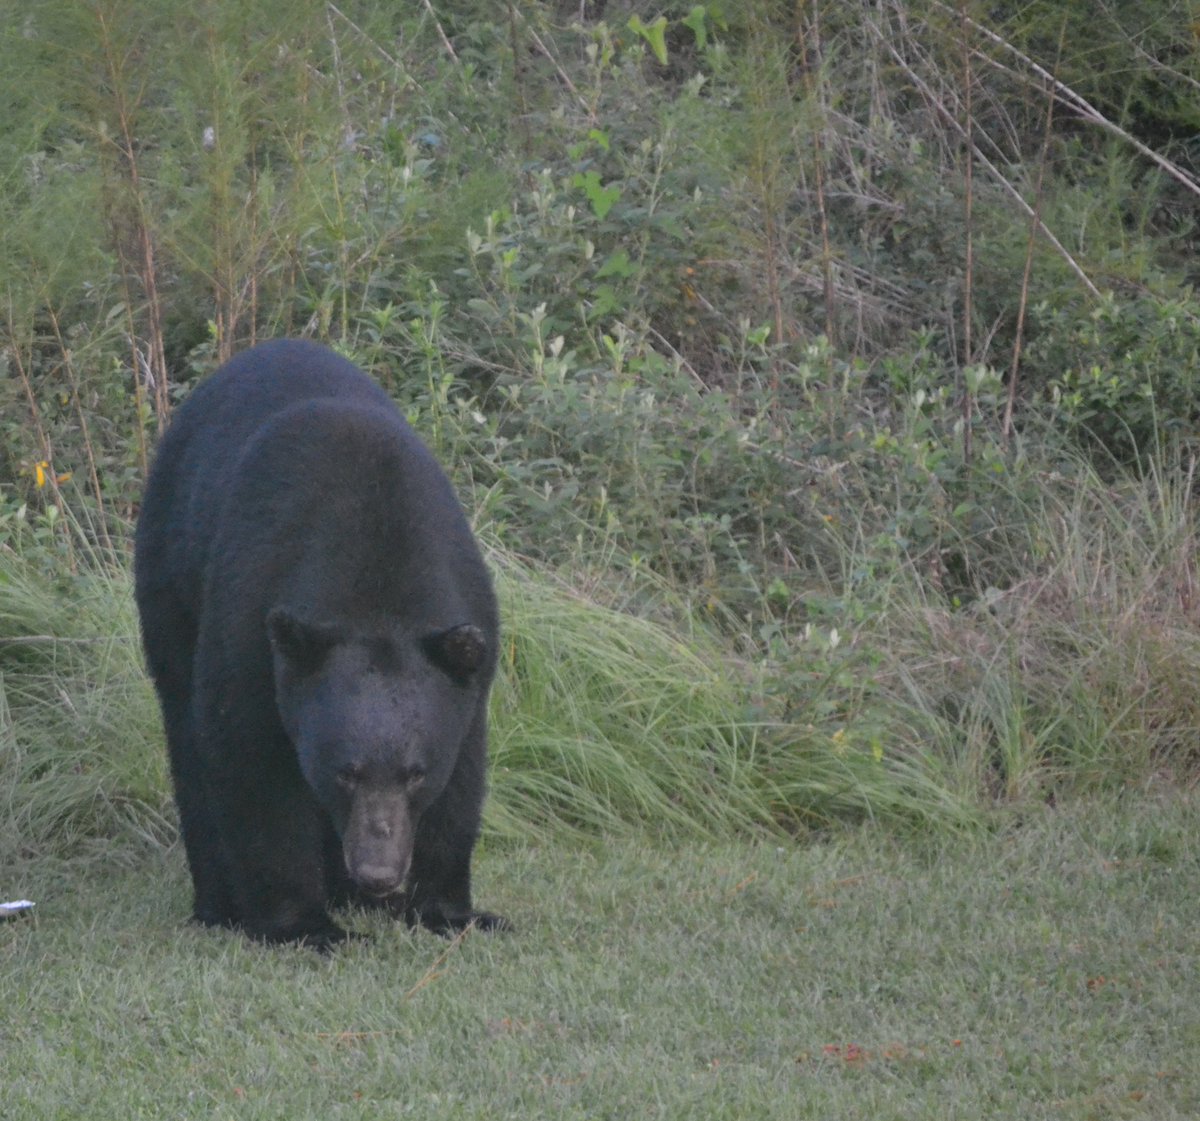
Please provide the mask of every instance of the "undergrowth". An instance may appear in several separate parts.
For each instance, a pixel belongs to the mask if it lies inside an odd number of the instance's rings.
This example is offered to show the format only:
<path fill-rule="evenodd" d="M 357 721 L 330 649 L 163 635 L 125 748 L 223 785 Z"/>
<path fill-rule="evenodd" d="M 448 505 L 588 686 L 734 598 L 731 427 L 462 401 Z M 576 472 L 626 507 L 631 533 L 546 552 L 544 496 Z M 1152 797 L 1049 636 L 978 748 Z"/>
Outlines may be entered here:
<path fill-rule="evenodd" d="M 492 793 L 485 825 L 496 839 L 525 840 L 566 834 L 608 836 L 651 829 L 663 835 L 707 836 L 812 830 L 845 819 L 868 818 L 903 828 L 976 829 L 1030 805 L 1084 792 L 1194 781 L 1200 762 L 1195 746 L 1200 714 L 1192 685 L 1200 668 L 1193 567 L 1196 546 L 1188 478 L 1125 480 L 1119 487 L 1079 468 L 1067 486 L 1045 485 L 1006 540 L 1028 558 L 1028 577 L 969 600 L 931 591 L 928 577 L 909 555 L 867 540 L 844 546 L 838 580 L 809 588 L 809 622 L 734 649 L 729 636 L 737 621 L 643 570 L 583 587 L 577 568 L 568 576 L 521 558 L 484 531 L 504 610 L 503 649 L 493 702 Z M 85 851 L 106 837 L 131 832 L 159 844 L 173 835 L 156 706 L 142 671 L 126 567 L 89 555 L 66 577 L 50 543 L 79 528 L 66 518 L 49 541 L 24 523 L 0 554 L 0 821 L 0 850 L 10 860 L 47 851 Z"/>
<path fill-rule="evenodd" d="M 507 612 L 489 829 L 507 838 L 565 830 L 804 830 L 846 816 L 959 828 L 1071 790 L 1195 779 L 1195 388 L 1200 316 L 1190 273 L 1200 186 L 1193 153 L 1196 53 L 1179 5 L 980 5 L 931 1 L 667 4 L 654 17 L 631 2 L 491 4 L 438 0 L 396 11 L 365 3 L 203 4 L 166 19 L 154 4 L 47 0 L 0 30 L 0 774 L 4 852 L 77 845 L 122 830 L 171 835 L 156 721 L 137 656 L 124 550 L 155 439 L 178 400 L 222 359 L 260 338 L 299 333 L 335 344 L 385 384 L 452 472 L 487 536 Z"/>

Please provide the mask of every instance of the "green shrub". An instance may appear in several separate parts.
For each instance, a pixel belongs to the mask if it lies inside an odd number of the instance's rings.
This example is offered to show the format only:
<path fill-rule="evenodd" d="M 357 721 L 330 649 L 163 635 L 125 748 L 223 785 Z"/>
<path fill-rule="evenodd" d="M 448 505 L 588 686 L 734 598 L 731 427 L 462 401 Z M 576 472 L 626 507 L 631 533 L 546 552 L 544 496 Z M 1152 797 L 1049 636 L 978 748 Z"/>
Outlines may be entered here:
<path fill-rule="evenodd" d="M 1200 306 L 1193 298 L 1162 299 L 1145 296 L 1119 300 L 1111 293 L 1087 314 L 1053 313 L 1039 308 L 1038 345 L 1044 363 L 1056 365 L 1060 371 L 1050 386 L 1052 406 L 1060 420 L 1087 446 L 1095 449 L 1112 462 L 1147 465 L 1160 452 L 1195 439 L 1200 413 Z"/>

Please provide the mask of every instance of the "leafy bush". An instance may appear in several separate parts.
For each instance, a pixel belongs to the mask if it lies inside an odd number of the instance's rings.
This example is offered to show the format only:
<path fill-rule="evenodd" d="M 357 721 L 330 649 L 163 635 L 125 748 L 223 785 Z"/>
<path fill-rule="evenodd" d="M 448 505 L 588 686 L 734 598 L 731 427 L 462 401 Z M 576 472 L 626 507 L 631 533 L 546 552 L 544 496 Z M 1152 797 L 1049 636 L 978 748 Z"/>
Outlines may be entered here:
<path fill-rule="evenodd" d="M 1200 416 L 1200 307 L 1192 297 L 1164 300 L 1144 296 L 1120 301 L 1111 293 L 1086 315 L 1045 314 L 1037 327 L 1045 363 L 1056 363 L 1061 371 L 1051 384 L 1052 404 L 1064 423 L 1086 443 L 1121 463 L 1149 463 L 1157 453 L 1183 441 L 1194 441 Z"/>

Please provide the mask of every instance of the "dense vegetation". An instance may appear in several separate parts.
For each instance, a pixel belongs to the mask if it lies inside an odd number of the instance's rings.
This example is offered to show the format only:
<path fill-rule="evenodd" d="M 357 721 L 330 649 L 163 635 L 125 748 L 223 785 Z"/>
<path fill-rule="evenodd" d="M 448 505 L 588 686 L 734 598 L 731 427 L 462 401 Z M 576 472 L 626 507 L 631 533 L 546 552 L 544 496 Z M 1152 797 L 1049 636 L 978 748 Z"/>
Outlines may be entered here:
<path fill-rule="evenodd" d="M 455 473 L 501 576 L 510 639 L 498 704 L 492 830 L 503 835 L 657 822 L 673 830 L 796 829 L 851 815 L 963 826 L 1075 790 L 1194 780 L 1200 766 L 1194 474 L 1200 305 L 1190 287 L 1198 207 L 1195 28 L 1175 0 L 1005 4 L 931 0 L 663 3 L 442 0 L 414 5 L 50 0 L 3 20 L 0 55 L 0 856 L 132 831 L 171 834 L 154 713 L 140 670 L 128 599 L 127 542 L 152 444 L 175 402 L 222 358 L 256 339 L 301 332 L 336 344 L 384 382 Z"/>

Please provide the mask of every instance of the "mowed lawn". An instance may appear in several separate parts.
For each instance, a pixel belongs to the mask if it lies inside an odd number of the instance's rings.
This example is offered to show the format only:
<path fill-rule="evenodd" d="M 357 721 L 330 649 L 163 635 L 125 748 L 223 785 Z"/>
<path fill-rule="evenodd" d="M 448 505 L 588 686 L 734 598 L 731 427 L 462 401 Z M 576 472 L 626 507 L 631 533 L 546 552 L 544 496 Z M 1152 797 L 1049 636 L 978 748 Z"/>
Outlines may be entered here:
<path fill-rule="evenodd" d="M 35 863 L 0 873 L 0 897 L 38 900 L 37 918 L 0 924 L 0 1115 L 6 1119 L 257 1118 L 590 1118 L 1073 1119 L 1200 1118 L 1200 798 L 1140 795 L 1121 801 L 1041 810 L 990 835 L 932 840 L 869 827 L 803 840 L 679 847 L 652 839 L 483 850 L 477 866 L 477 901 L 512 917 L 516 934 L 445 941 L 358 913 L 346 920 L 372 936 L 327 959 L 301 949 L 270 949 L 185 924 L 189 891 L 181 853 L 121 846 L 88 863 Z"/>

